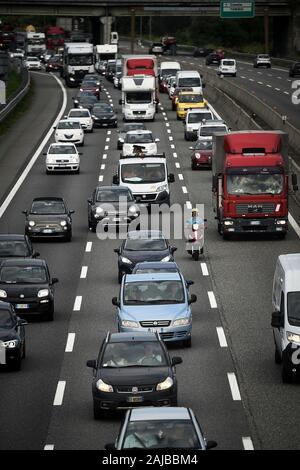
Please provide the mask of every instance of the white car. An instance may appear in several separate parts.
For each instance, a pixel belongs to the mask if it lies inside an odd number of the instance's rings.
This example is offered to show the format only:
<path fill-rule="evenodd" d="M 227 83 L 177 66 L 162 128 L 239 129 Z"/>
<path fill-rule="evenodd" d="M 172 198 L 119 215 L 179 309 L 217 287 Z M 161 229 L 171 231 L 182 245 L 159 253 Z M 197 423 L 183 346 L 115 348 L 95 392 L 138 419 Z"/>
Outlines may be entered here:
<path fill-rule="evenodd" d="M 80 123 L 84 131 L 89 132 L 93 132 L 93 119 L 89 110 L 85 108 L 73 108 L 69 111 L 68 115 L 64 116 L 64 118 L 69 120 L 81 122 Z"/>
<path fill-rule="evenodd" d="M 191 109 L 187 111 L 186 117 L 183 123 L 185 128 L 184 131 L 184 136 L 186 141 L 193 140 L 197 140 L 197 132 L 200 125 L 203 120 L 213 120 L 214 116 L 211 110 L 207 108 L 194 108 L 196 109 Z"/>
<path fill-rule="evenodd" d="M 167 80 L 167 88 L 170 100 L 172 98 L 174 91 L 176 87 L 175 82 L 175 76 L 169 76 Z"/>
<path fill-rule="evenodd" d="M 40 60 L 38 57 L 32 56 L 27 56 L 24 63 L 25 67 L 30 70 L 40 70 L 42 69 L 42 65 Z"/>
<path fill-rule="evenodd" d="M 79 175 L 80 169 L 80 157 L 81 153 L 79 153 L 75 145 L 71 143 L 54 143 L 49 146 L 47 153 L 43 153 L 46 155 L 46 173 L 48 174 L 53 172 L 66 171 L 70 171 L 75 172 Z"/>
<path fill-rule="evenodd" d="M 79 121 L 61 120 L 55 128 L 54 126 L 55 132 L 55 142 L 58 143 L 62 142 L 63 143 L 73 143 L 77 145 L 84 146 L 84 132 L 81 125 Z"/>
<path fill-rule="evenodd" d="M 255 68 L 262 66 L 269 68 L 271 68 L 271 59 L 269 55 L 267 54 L 259 54 L 255 57 L 253 65 L 254 69 Z"/>
<path fill-rule="evenodd" d="M 127 132 L 124 141 L 122 149 L 122 156 L 130 156 L 134 155 L 134 145 L 137 145 L 143 147 L 142 151 L 147 155 L 157 155 L 157 142 L 159 142 L 158 138 L 154 139 L 151 130 L 133 130 Z M 121 141 L 124 139 L 118 139 Z"/>
<path fill-rule="evenodd" d="M 222 59 L 219 66 L 217 73 L 219 75 L 230 75 L 236 77 L 237 72 L 236 61 L 235 59 Z"/>
<path fill-rule="evenodd" d="M 198 140 L 212 140 L 213 133 L 220 132 L 228 133 L 230 130 L 226 124 L 225 121 L 217 119 L 212 119 L 214 120 L 205 120 L 200 123 L 197 133 Z"/>
<path fill-rule="evenodd" d="M 25 56 L 25 51 L 22 49 L 17 49 L 19 48 L 15 49 L 15 51 L 9 53 L 10 58 L 18 58 L 23 59 Z"/>

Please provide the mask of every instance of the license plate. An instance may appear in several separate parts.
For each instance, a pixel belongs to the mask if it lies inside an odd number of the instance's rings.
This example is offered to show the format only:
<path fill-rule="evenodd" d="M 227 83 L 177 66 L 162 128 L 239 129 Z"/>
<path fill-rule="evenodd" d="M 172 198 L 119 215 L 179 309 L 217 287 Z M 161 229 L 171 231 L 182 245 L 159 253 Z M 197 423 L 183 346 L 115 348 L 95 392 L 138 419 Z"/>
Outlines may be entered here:
<path fill-rule="evenodd" d="M 250 221 L 250 225 L 260 225 L 261 222 L 259 221 Z"/>
<path fill-rule="evenodd" d="M 52 229 L 45 229 L 44 228 L 43 233 L 52 233 Z"/>
<path fill-rule="evenodd" d="M 102 123 L 103 128 L 104 127 L 109 125 L 106 123 Z"/>
<path fill-rule="evenodd" d="M 131 403 L 140 403 L 144 401 L 144 398 L 141 396 L 132 396 L 127 398 L 127 401 Z"/>
<path fill-rule="evenodd" d="M 113 219 L 114 222 L 121 221 L 121 218 L 115 217 Z"/>
<path fill-rule="evenodd" d="M 15 307 L 18 309 L 27 309 L 29 308 L 29 304 L 15 304 Z"/>

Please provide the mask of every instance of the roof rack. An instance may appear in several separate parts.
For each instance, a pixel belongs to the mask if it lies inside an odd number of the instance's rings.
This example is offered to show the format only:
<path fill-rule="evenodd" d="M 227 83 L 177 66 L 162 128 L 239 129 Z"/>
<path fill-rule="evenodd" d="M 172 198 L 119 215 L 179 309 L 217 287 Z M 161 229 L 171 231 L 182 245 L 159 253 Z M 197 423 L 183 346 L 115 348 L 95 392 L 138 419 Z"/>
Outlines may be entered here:
<path fill-rule="evenodd" d="M 120 160 L 127 159 L 135 158 L 139 158 L 142 160 L 146 158 L 166 158 L 165 152 L 162 153 L 158 154 L 151 155 L 145 154 L 141 155 L 143 156 L 136 155 L 138 154 L 127 155 L 123 156 L 124 155 L 120 154 Z"/>

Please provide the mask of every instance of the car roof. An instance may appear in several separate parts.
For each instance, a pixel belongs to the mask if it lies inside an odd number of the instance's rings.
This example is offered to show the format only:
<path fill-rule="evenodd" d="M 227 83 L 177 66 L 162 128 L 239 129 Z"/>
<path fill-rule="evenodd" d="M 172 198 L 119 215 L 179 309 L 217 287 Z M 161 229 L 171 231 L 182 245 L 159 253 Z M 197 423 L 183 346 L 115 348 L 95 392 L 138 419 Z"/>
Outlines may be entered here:
<path fill-rule="evenodd" d="M 144 408 L 140 408 L 132 409 L 130 413 L 130 421 L 141 421 L 166 420 L 191 420 L 189 412 L 189 408 L 179 407 L 146 407 Z"/>
<path fill-rule="evenodd" d="M 157 239 L 165 239 L 165 237 L 162 231 L 158 230 L 137 230 L 135 231 L 129 231 L 127 234 L 127 239 L 146 239 L 150 238 Z"/>
<path fill-rule="evenodd" d="M 100 185 L 95 188 L 99 191 L 101 191 L 101 190 L 105 191 L 112 190 L 116 192 L 118 191 L 122 191 L 122 192 L 126 191 L 131 192 L 130 188 L 126 187 L 128 186 L 117 185 L 119 186 L 114 185 L 110 186 L 100 186 Z"/>
<path fill-rule="evenodd" d="M 279 258 L 281 264 L 285 272 L 285 283 L 288 288 L 288 292 L 295 291 L 299 291 L 300 279 L 300 253 L 296 253 L 292 254 L 280 255 Z"/>
<path fill-rule="evenodd" d="M 127 134 L 136 134 L 140 135 L 147 134 L 152 134 L 152 131 L 147 129 L 136 129 L 134 130 L 128 131 Z"/>
<path fill-rule="evenodd" d="M 149 273 L 127 274 L 125 279 L 125 283 L 132 283 L 140 281 L 140 282 L 147 281 L 181 281 L 181 277 L 179 273 L 177 272 L 166 272 L 164 273 L 158 272 L 156 273 Z"/>
<path fill-rule="evenodd" d="M 0 241 L 2 240 L 19 241 L 24 241 L 26 238 L 27 237 L 23 234 L 0 234 Z"/>
<path fill-rule="evenodd" d="M 150 332 L 146 331 L 145 332 L 119 333 L 114 333 L 110 334 L 109 341 L 109 343 L 130 342 L 141 341 L 157 341 L 157 336 L 154 332 Z"/>
<path fill-rule="evenodd" d="M 8 259 L 4 260 L 1 264 L 1 268 L 5 266 L 45 266 L 46 262 L 42 259 L 38 259 L 34 258 L 35 259 L 29 258 L 15 258 L 13 259 Z"/>

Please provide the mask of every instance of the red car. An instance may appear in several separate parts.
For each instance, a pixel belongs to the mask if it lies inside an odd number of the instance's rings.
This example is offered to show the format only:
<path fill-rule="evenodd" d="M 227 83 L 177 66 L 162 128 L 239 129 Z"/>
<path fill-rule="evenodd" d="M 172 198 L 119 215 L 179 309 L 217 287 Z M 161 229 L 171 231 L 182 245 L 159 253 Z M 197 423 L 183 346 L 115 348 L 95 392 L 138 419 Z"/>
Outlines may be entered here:
<path fill-rule="evenodd" d="M 99 101 L 100 97 L 100 87 L 99 82 L 97 82 L 93 80 L 84 80 L 81 85 L 80 87 L 80 91 L 91 91 L 98 99 Z"/>
<path fill-rule="evenodd" d="M 194 147 L 188 147 L 193 151 L 191 157 L 191 166 L 192 170 L 196 170 L 200 168 L 211 168 L 212 162 L 212 140 L 198 140 L 195 145 Z"/>

